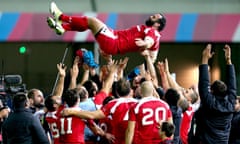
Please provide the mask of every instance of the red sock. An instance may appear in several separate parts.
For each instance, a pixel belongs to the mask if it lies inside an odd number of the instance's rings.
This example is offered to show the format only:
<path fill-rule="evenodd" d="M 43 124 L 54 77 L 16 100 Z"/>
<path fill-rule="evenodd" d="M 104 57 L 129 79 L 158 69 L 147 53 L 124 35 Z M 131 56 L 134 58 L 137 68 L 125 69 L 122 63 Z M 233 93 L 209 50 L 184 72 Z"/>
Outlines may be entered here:
<path fill-rule="evenodd" d="M 84 31 L 88 29 L 88 24 L 87 17 L 85 16 L 77 17 L 71 16 L 67 16 L 62 14 L 59 19 L 63 21 L 64 22 L 68 23 L 70 25 L 66 25 L 66 29 L 67 31 L 70 27 L 70 30 L 76 31 L 80 31 L 80 32 Z M 63 26 L 65 29 L 64 25 Z"/>

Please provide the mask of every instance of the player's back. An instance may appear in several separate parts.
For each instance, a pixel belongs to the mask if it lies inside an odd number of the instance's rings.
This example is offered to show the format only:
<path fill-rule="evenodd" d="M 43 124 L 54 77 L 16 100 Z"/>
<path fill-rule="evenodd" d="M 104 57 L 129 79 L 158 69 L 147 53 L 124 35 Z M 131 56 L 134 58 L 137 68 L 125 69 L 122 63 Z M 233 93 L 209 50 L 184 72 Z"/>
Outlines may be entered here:
<path fill-rule="evenodd" d="M 127 128 L 128 122 L 128 112 L 131 106 L 135 104 L 138 101 L 132 98 L 119 98 L 114 100 L 113 100 L 109 102 L 106 106 L 106 109 L 108 109 L 105 114 L 107 114 L 110 119 L 111 119 L 110 121 L 112 130 L 111 130 L 113 135 L 115 136 L 116 140 L 115 144 L 125 143 L 125 132 Z"/>
<path fill-rule="evenodd" d="M 54 112 L 47 112 L 47 113 L 45 117 L 46 120 L 49 126 L 51 133 L 52 139 L 53 137 L 54 144 L 59 144 L 59 138 L 60 134 L 59 136 L 59 131 L 57 127 L 57 117 L 56 115 L 57 111 L 52 111 Z"/>
<path fill-rule="evenodd" d="M 158 125 L 159 121 L 166 121 L 170 118 L 172 117 L 170 108 L 169 107 L 167 103 L 157 98 L 153 97 L 144 97 L 146 98 L 142 98 L 134 107 L 134 112 L 136 116 L 136 127 L 138 135 L 137 137 L 139 138 L 141 142 L 147 144 L 158 143 L 161 141 L 158 130 Z"/>
<path fill-rule="evenodd" d="M 85 124 L 84 120 L 81 119 L 75 116 L 71 116 L 67 117 L 59 116 L 57 124 L 60 134 L 60 143 L 65 144 L 69 143 L 67 144 L 75 143 L 84 144 L 84 132 Z M 82 110 L 80 108 L 76 107 L 76 109 Z M 58 111 L 58 112 L 61 111 L 60 107 Z"/>

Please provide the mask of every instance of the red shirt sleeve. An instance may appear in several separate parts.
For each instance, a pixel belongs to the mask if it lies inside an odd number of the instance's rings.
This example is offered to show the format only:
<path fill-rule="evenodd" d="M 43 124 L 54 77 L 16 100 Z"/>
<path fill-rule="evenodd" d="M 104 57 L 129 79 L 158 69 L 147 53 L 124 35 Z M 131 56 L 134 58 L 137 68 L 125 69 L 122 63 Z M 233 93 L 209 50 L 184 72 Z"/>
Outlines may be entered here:
<path fill-rule="evenodd" d="M 150 50 L 154 50 L 153 51 L 158 49 L 159 47 L 160 38 L 161 36 L 159 32 L 154 29 L 147 27 L 147 29 L 146 27 L 144 31 L 145 33 L 145 37 L 151 37 L 153 39 L 154 43 L 152 47 L 151 46 Z"/>
<path fill-rule="evenodd" d="M 108 95 L 106 93 L 102 91 L 99 92 L 95 95 L 94 100 L 93 100 L 98 109 L 101 107 L 104 100 Z"/>
<path fill-rule="evenodd" d="M 136 104 L 130 108 L 129 113 L 129 120 L 132 121 L 136 121 L 136 115 L 134 111 Z"/>

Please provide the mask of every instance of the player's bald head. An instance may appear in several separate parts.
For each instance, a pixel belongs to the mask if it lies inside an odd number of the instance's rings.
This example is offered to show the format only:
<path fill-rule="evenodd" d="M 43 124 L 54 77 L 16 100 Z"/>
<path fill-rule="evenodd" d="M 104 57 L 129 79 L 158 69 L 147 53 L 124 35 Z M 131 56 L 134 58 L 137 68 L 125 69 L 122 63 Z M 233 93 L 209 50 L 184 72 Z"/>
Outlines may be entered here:
<path fill-rule="evenodd" d="M 143 97 L 148 96 L 152 96 L 153 94 L 154 87 L 151 81 L 146 81 L 142 83 L 141 86 L 141 92 Z"/>

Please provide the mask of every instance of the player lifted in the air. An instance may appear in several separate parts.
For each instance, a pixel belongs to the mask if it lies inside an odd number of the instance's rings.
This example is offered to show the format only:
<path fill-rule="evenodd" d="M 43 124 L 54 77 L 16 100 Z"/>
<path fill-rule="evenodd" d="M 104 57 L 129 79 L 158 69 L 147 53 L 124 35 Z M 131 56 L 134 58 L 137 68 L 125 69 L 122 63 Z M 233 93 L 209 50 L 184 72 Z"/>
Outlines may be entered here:
<path fill-rule="evenodd" d="M 114 30 L 108 27 L 100 20 L 94 17 L 82 16 L 78 17 L 74 16 L 69 16 L 63 13 L 57 6 L 54 2 L 51 2 L 50 7 L 50 12 L 53 17 L 48 17 L 47 20 L 49 26 L 54 29 L 57 34 L 61 35 L 68 31 L 77 31 L 81 32 L 85 31 L 89 29 L 95 37 L 99 45 L 101 50 L 106 54 L 113 55 L 120 54 L 124 54 L 130 52 L 140 52 L 146 49 L 149 50 L 150 55 L 153 62 L 156 60 L 158 53 L 161 34 L 160 33 L 164 28 L 166 24 L 166 19 L 162 14 L 158 13 L 151 16 L 145 21 L 145 24 L 139 25 L 134 26 L 127 29 L 121 30 Z"/>

